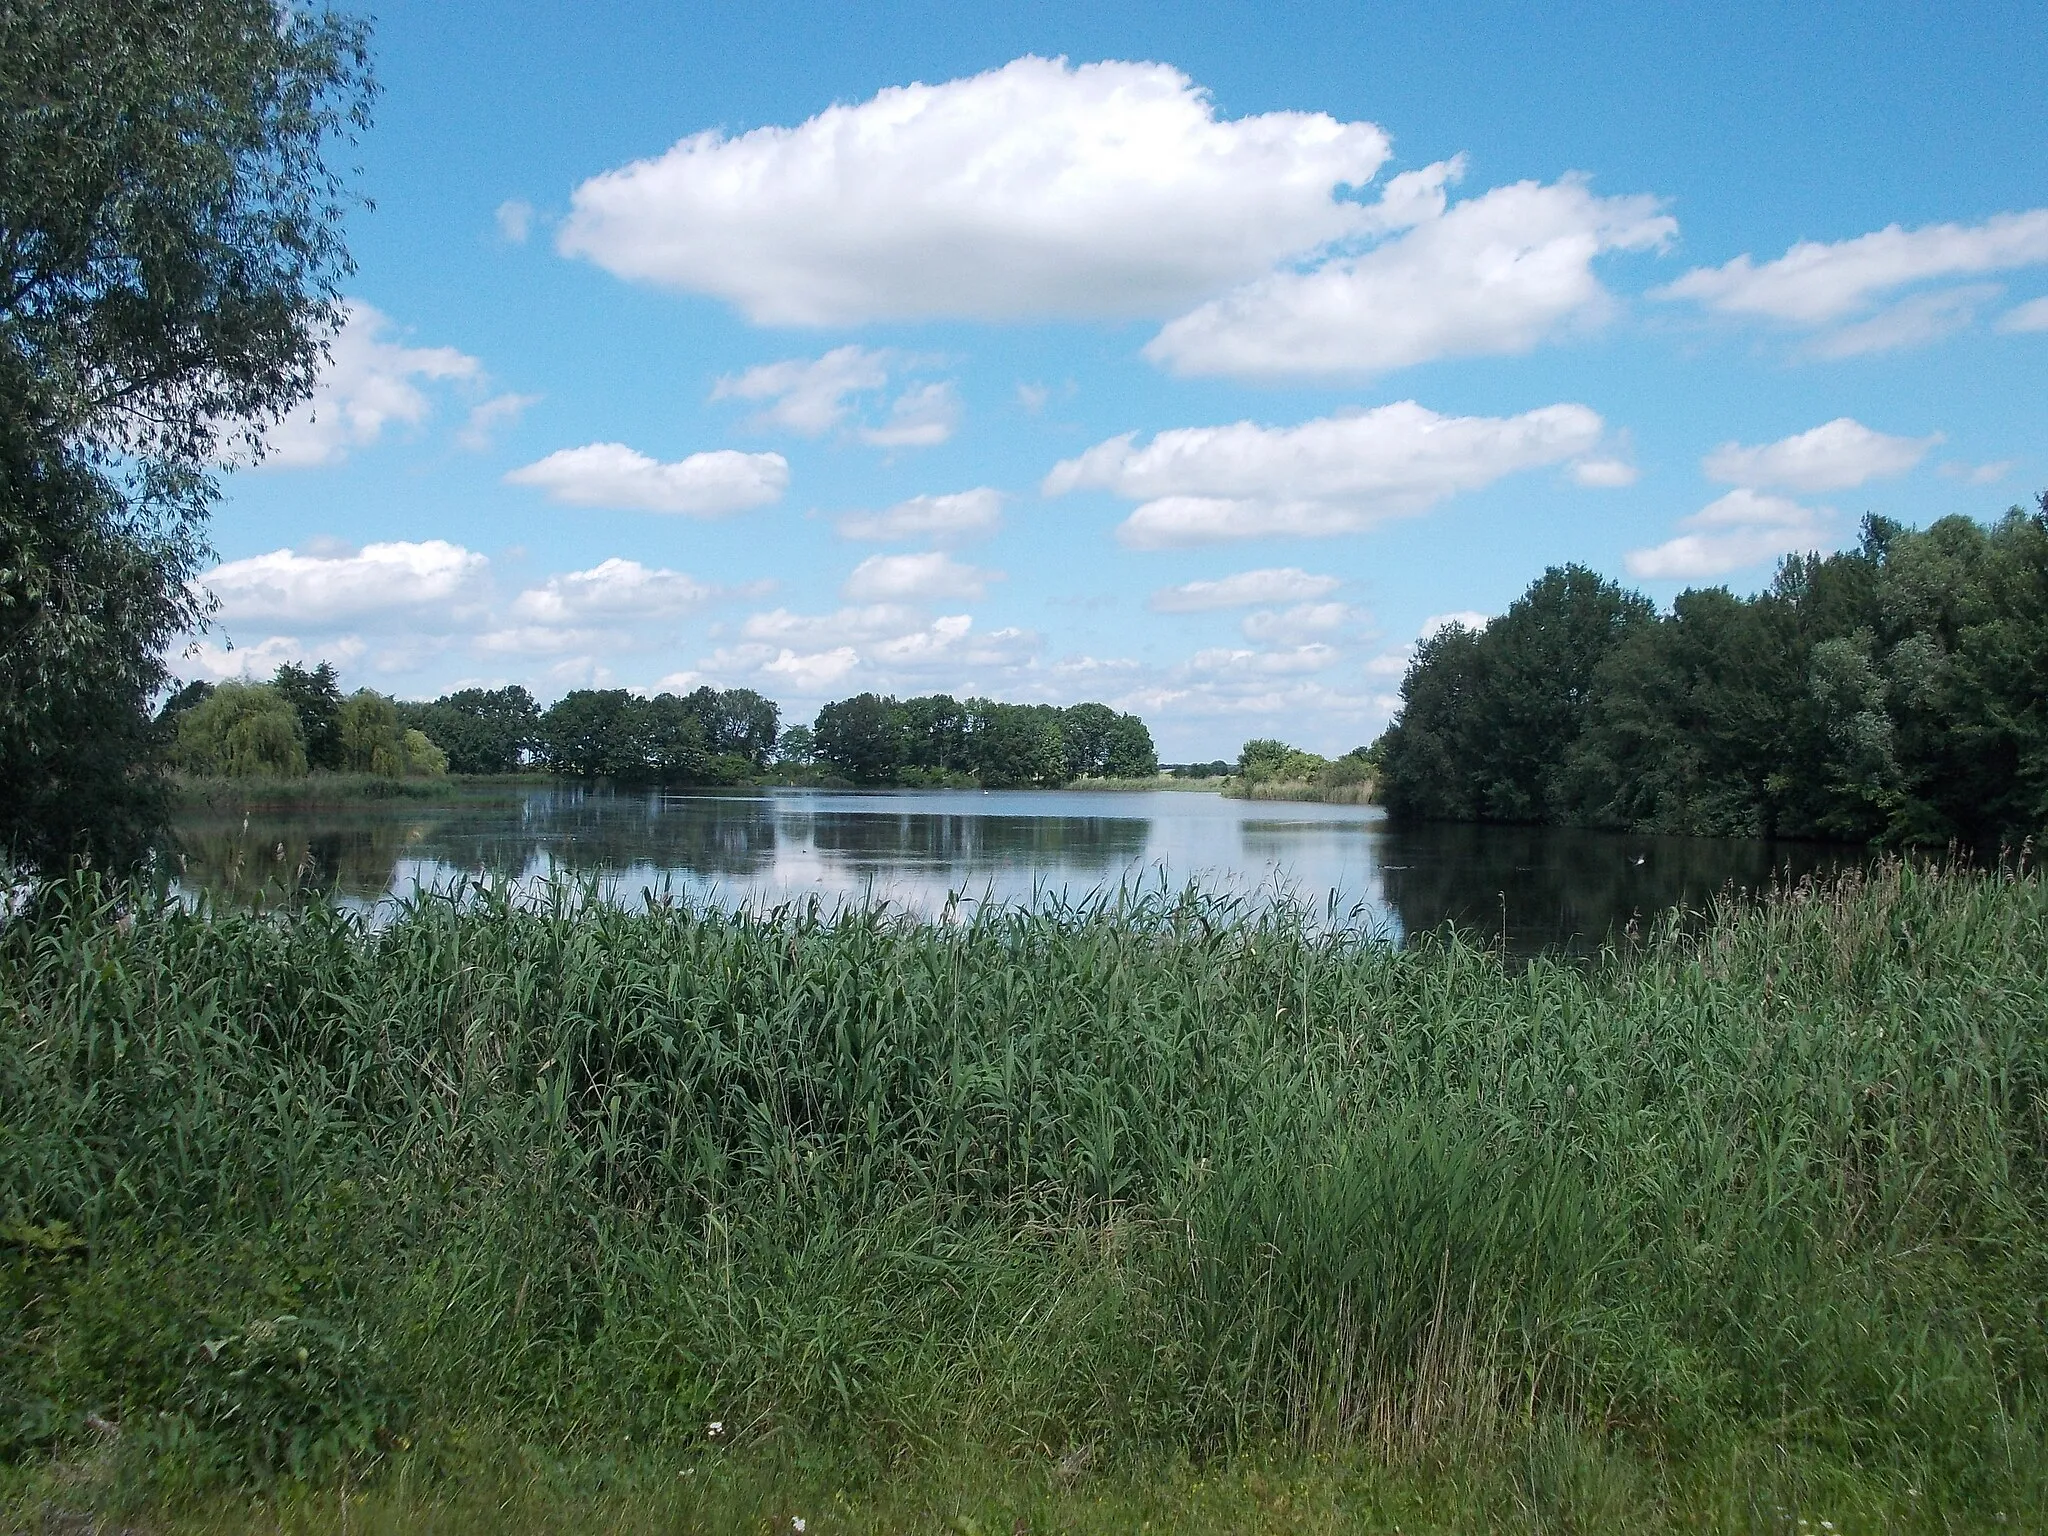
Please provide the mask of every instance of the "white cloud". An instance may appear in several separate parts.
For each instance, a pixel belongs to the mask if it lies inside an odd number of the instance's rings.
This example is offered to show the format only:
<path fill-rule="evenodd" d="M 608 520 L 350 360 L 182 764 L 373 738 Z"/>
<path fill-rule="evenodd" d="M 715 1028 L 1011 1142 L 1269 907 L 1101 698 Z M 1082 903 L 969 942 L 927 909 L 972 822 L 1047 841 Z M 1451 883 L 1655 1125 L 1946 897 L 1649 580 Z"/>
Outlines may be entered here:
<path fill-rule="evenodd" d="M 266 680 L 283 664 L 312 665 L 323 659 L 343 664 L 359 658 L 367 648 L 358 636 L 344 635 L 309 648 L 295 636 L 270 636 L 254 644 L 231 646 L 201 640 L 170 661 L 174 673 L 189 678 L 202 674 L 215 680 L 250 679 Z"/>
<path fill-rule="evenodd" d="M 778 453 L 747 453 L 729 449 L 695 453 L 676 463 L 662 463 L 621 443 L 596 443 L 555 453 L 504 476 L 507 483 L 539 487 L 558 503 L 705 516 L 714 516 L 775 502 L 784 493 L 789 479 L 788 461 Z"/>
<path fill-rule="evenodd" d="M 2015 460 L 2005 460 L 1976 465 L 1955 461 L 1942 464 L 1938 472 L 1945 477 L 1976 485 L 1992 484 L 2006 477 L 2015 466 Z"/>
<path fill-rule="evenodd" d="M 928 619 L 901 605 L 877 604 L 824 615 L 799 615 L 780 609 L 752 616 L 743 627 L 744 642 L 719 650 L 701 662 L 695 675 L 750 679 L 763 688 L 781 688 L 807 697 L 862 688 L 896 691 L 929 687 L 932 672 L 949 669 L 957 680 L 954 688 L 979 692 L 1031 665 L 1041 640 L 1034 632 L 1011 628 L 980 634 L 969 614 L 950 614 Z"/>
<path fill-rule="evenodd" d="M 1387 136 L 1375 125 L 1292 111 L 1220 120 L 1209 97 L 1182 73 L 1162 64 L 1109 62 L 1070 67 L 1065 61 L 1026 57 L 972 78 L 886 89 L 864 103 L 834 106 L 794 128 L 764 127 L 729 138 L 714 129 L 683 139 L 663 155 L 603 174 L 578 186 L 557 246 L 622 276 L 726 298 L 757 323 L 817 325 L 926 317 L 1135 316 L 1168 313 L 1368 224 L 1366 211 L 1336 192 L 1371 181 L 1388 154 Z"/>
<path fill-rule="evenodd" d="M 843 608 L 827 615 L 801 615 L 782 608 L 749 615 L 741 629 L 745 639 L 791 647 L 830 648 L 848 644 L 858 645 L 911 633 L 925 622 L 916 609 L 899 604 L 882 604 Z"/>
<path fill-rule="evenodd" d="M 862 441 L 873 446 L 888 448 L 937 446 L 950 438 L 958 421 L 959 405 L 950 382 L 943 381 L 911 387 L 894 401 L 888 421 L 880 427 L 864 428 L 858 433 Z"/>
<path fill-rule="evenodd" d="M 1996 328 L 2003 332 L 2014 333 L 2048 331 L 2048 295 L 2024 303 L 2006 312 L 2000 319 Z"/>
<path fill-rule="evenodd" d="M 1971 285 L 1910 296 L 1864 320 L 1837 328 L 1814 339 L 1805 350 L 1812 355 L 1831 360 L 1927 345 L 1969 327 L 1980 307 L 2003 291 L 1995 285 Z"/>
<path fill-rule="evenodd" d="M 856 602 L 897 602 L 936 598 L 979 598 L 990 581 L 1001 579 L 1002 573 L 965 564 L 940 551 L 911 554 L 871 556 L 857 565 L 844 584 L 845 596 Z"/>
<path fill-rule="evenodd" d="M 1358 625 L 1369 617 L 1363 612 L 1341 602 L 1298 604 L 1283 610 L 1262 610 L 1246 615 L 1240 627 L 1247 638 L 1261 644 L 1300 644 L 1314 637 L 1334 635 Z"/>
<path fill-rule="evenodd" d="M 785 648 L 757 668 L 764 676 L 777 680 L 799 695 L 817 696 L 842 679 L 859 665 L 859 654 L 851 647 L 839 647 L 826 652 L 801 655 Z"/>
<path fill-rule="evenodd" d="M 495 655 L 544 656 L 619 650 L 631 645 L 633 637 L 620 631 L 603 628 L 555 625 L 542 623 L 501 627 L 485 632 L 474 639 L 474 648 L 481 653 Z"/>
<path fill-rule="evenodd" d="M 1801 241 L 1776 260 L 1757 265 L 1747 253 L 1719 267 L 1696 269 L 1657 291 L 1655 297 L 1692 300 L 1721 313 L 1768 318 L 1811 327 L 1847 318 L 1899 287 L 1936 278 L 2010 270 L 2048 262 L 2048 209 L 1998 215 L 1978 225 L 1941 224 L 1908 231 L 1895 224 L 1863 236 L 1832 243 Z"/>
<path fill-rule="evenodd" d="M 483 376 L 479 361 L 451 347 L 412 348 L 384 338 L 393 323 L 367 303 L 351 300 L 344 305 L 345 322 L 330 344 L 330 359 L 321 371 L 313 393 L 266 432 L 265 468 L 304 468 L 336 463 L 346 458 L 350 450 L 375 444 L 389 425 L 420 426 L 432 413 L 433 403 L 415 381 L 475 381 Z"/>
<path fill-rule="evenodd" d="M 1444 357 L 1525 353 L 1568 324 L 1595 325 L 1611 311 L 1612 300 L 1593 273 L 1591 262 L 1604 252 L 1653 248 L 1668 241 L 1678 226 L 1648 197 L 1597 198 L 1580 179 L 1504 186 L 1446 209 L 1442 187 L 1462 166 L 1434 166 L 1435 182 L 1417 181 L 1413 196 L 1395 197 L 1414 172 L 1389 184 L 1389 221 L 1413 226 L 1366 253 L 1337 255 L 1306 271 L 1277 271 L 1170 322 L 1145 349 L 1146 357 L 1178 374 L 1249 377 L 1346 376 L 1379 373 Z"/>
<path fill-rule="evenodd" d="M 590 569 L 550 577 L 543 585 L 523 591 L 512 604 L 513 615 L 526 620 L 554 624 L 580 619 L 673 619 L 695 612 L 718 591 L 684 573 L 666 569 L 652 569 L 632 560 L 613 557 Z"/>
<path fill-rule="evenodd" d="M 1189 613 L 1258 605 L 1307 601 L 1326 596 L 1342 585 L 1340 578 L 1310 574 L 1296 567 L 1254 569 L 1211 580 L 1201 580 L 1155 591 L 1147 602 L 1152 611 L 1167 613 Z"/>
<path fill-rule="evenodd" d="M 1732 441 L 1719 446 L 1701 461 L 1708 479 L 1749 487 L 1774 486 L 1801 492 L 1819 492 L 1857 487 L 1873 479 L 1890 478 L 1910 472 L 1941 439 L 1940 433 L 1917 439 L 1879 433 L 1846 416 L 1766 445 L 1751 447 Z"/>
<path fill-rule="evenodd" d="M 1429 616 L 1424 620 L 1417 633 L 1417 641 L 1427 640 L 1445 628 L 1456 625 L 1475 631 L 1484 629 L 1491 621 L 1491 616 L 1477 611 L 1464 610 Z"/>
<path fill-rule="evenodd" d="M 840 519 L 836 527 L 843 537 L 860 540 L 889 541 L 927 538 L 939 543 L 952 543 L 990 536 L 1000 528 L 1004 493 L 982 486 L 958 493 L 916 496 L 876 514 L 851 514 Z"/>
<path fill-rule="evenodd" d="M 1635 465 L 1625 460 L 1611 457 L 1601 457 L 1580 460 L 1572 466 L 1571 473 L 1574 483 L 1584 488 L 1603 489 L 1621 489 L 1635 484 L 1639 477 L 1639 471 Z"/>
<path fill-rule="evenodd" d="M 220 565 L 200 577 L 199 584 L 220 598 L 222 620 L 229 623 L 268 621 L 320 625 L 380 614 L 421 613 L 441 618 L 480 600 L 489 562 L 486 556 L 442 540 L 374 543 L 354 553 L 304 554 L 285 549 Z"/>
<path fill-rule="evenodd" d="M 1604 431 L 1601 417 L 1583 405 L 1557 404 L 1509 418 L 1447 417 L 1406 401 L 1354 414 L 1316 419 L 1292 428 L 1265 428 L 1250 422 L 1160 432 L 1142 450 L 1128 433 L 1055 466 L 1043 485 L 1048 496 L 1096 486 L 1142 503 L 1118 530 L 1121 541 L 1135 548 L 1158 548 L 1233 539 L 1279 536 L 1317 537 L 1361 531 L 1391 517 L 1417 513 L 1458 492 L 1480 488 L 1513 472 L 1578 457 L 1595 447 Z"/>
<path fill-rule="evenodd" d="M 496 225 L 502 238 L 513 244 L 524 244 L 529 236 L 535 213 L 531 204 L 522 199 L 505 200 L 495 209 L 494 217 Z"/>
<path fill-rule="evenodd" d="M 714 400 L 728 398 L 773 402 L 753 419 L 757 425 L 784 429 L 805 436 L 819 436 L 840 425 L 850 413 L 852 397 L 884 387 L 888 380 L 889 353 L 849 345 L 834 349 L 816 359 L 791 359 L 750 368 L 737 375 L 720 378 L 711 393 Z"/>
<path fill-rule="evenodd" d="M 1738 487 L 1680 522 L 1680 527 L 1693 530 L 1652 548 L 1630 551 L 1624 559 L 1628 574 L 1646 580 L 1697 580 L 1715 577 L 1788 554 L 1835 547 L 1829 514 L 1788 499 Z"/>
<path fill-rule="evenodd" d="M 1189 673 L 1213 677 L 1261 679 L 1326 670 L 1342 659 L 1342 654 L 1333 646 L 1323 643 L 1308 643 L 1277 651 L 1259 651 L 1243 649 L 1215 648 L 1199 651 L 1186 663 Z"/>
<path fill-rule="evenodd" d="M 469 451 L 485 451 L 490 447 L 499 428 L 514 424 L 527 409 L 541 400 L 542 396 L 535 394 L 504 393 L 478 403 L 469 411 L 464 427 L 457 433 L 457 445 Z"/>

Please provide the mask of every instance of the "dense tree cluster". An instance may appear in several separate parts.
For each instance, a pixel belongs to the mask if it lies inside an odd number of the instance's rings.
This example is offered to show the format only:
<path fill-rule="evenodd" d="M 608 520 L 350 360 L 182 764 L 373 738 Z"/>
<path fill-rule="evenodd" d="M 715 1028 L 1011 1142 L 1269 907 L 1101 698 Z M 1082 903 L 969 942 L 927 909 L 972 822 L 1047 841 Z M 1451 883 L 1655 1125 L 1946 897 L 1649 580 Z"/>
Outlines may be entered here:
<path fill-rule="evenodd" d="M 366 25 L 351 17 L 263 0 L 186 0 L 179 4 L 67 0 L 0 6 L 0 608 L 0 849 L 7 862 L 55 869 L 82 856 L 127 863 L 143 854 L 166 813 L 149 707 L 168 679 L 164 656 L 202 615 L 189 582 L 206 559 L 204 527 L 221 463 L 260 452 L 263 428 L 311 390 L 327 338 L 341 321 L 340 285 L 351 269 L 341 235 L 348 191 L 325 157 L 367 122 Z"/>
<path fill-rule="evenodd" d="M 1063 708 L 1047 705 L 1012 705 L 976 697 L 962 702 L 942 694 L 902 700 L 866 693 L 822 707 L 806 743 L 812 760 L 840 777 L 860 785 L 973 783 L 988 788 L 1062 784 L 1081 778 L 1142 778 L 1158 773 L 1158 759 L 1149 730 L 1137 716 L 1119 713 L 1097 702 Z"/>
<path fill-rule="evenodd" d="M 1855 551 L 1785 560 L 1769 590 L 1746 600 L 1720 588 L 1685 592 L 1668 613 L 1579 567 L 1549 571 L 1497 621 L 1476 632 L 1453 625 L 1422 645 L 1403 683 L 1403 712 L 1378 745 L 1387 809 L 1398 817 L 1578 824 L 1699 835 L 1801 836 L 1998 848 L 2048 829 L 2048 495 L 2033 514 L 2015 508 L 1992 527 L 1954 516 L 1917 532 L 1871 517 Z"/>
<path fill-rule="evenodd" d="M 408 725 L 395 701 L 367 689 L 342 697 L 332 667 L 324 662 L 310 672 L 287 663 L 269 683 L 188 684 L 173 695 L 157 718 L 158 734 L 171 764 L 189 773 L 229 777 L 299 778 L 314 769 L 367 774 L 386 779 L 443 775 L 450 765 L 447 755 L 421 731 Z"/>
<path fill-rule="evenodd" d="M 686 696 L 667 693 L 645 698 L 620 689 L 571 691 L 539 717 L 534 758 L 537 765 L 566 776 L 626 781 L 712 784 L 741 782 L 767 765 L 778 735 L 779 707 L 749 689 L 718 690 L 702 686 Z"/>

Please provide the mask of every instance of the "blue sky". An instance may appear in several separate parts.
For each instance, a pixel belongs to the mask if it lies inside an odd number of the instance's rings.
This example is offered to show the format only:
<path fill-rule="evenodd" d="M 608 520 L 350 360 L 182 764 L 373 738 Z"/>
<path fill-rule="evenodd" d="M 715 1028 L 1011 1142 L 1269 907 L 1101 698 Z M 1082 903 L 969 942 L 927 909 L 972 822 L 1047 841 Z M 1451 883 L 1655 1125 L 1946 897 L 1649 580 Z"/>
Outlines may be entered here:
<path fill-rule="evenodd" d="M 1544 566 L 1578 560 L 1666 600 L 1687 585 L 1761 586 L 1782 552 L 1848 543 L 1866 510 L 1919 525 L 1955 511 L 1988 518 L 2048 485 L 2048 85 L 2048 10 L 2037 4 L 1675 7 L 468 5 L 394 4 L 375 25 L 382 99 L 359 156 L 371 208 L 352 218 L 354 313 L 316 400 L 277 430 L 265 465 L 231 474 L 215 522 L 217 623 L 180 671 L 221 677 L 326 656 L 355 684 L 418 697 L 468 683 L 523 682 L 545 701 L 574 686 L 754 686 L 796 719 L 861 689 L 1119 704 L 1145 715 L 1170 760 L 1228 755 L 1255 734 L 1335 752 L 1368 741 L 1389 719 L 1407 650 L 1431 622 L 1499 613 Z"/>

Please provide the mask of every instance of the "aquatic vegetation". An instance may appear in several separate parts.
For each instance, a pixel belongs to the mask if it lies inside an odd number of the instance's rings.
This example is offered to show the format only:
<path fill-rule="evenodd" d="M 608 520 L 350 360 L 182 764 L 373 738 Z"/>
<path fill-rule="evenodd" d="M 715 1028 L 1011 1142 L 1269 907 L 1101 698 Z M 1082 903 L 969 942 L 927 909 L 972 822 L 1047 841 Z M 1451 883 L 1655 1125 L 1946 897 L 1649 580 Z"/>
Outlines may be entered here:
<path fill-rule="evenodd" d="M 79 1454 L 118 1425 L 122 1457 L 158 1486 L 370 1474 L 389 1458 L 454 1457 L 473 1432 L 568 1447 L 703 1448 L 712 1434 L 727 1454 L 919 1458 L 964 1445 L 1035 1467 L 1282 1452 L 1404 1466 L 1509 1453 L 1567 1478 L 1584 1444 L 1618 1445 L 1651 1469 L 1772 1447 L 1954 1512 L 2043 1509 L 2041 1385 L 2048 1377 L 2048 900 L 2036 875 L 1889 865 L 1663 929 L 1594 963 L 1513 964 L 1449 937 L 1400 952 L 1292 909 L 1255 911 L 1187 892 L 918 922 L 883 911 L 619 909 L 568 898 L 525 909 L 485 889 L 420 901 L 376 933 L 320 906 L 266 915 L 138 907 L 134 891 L 85 881 L 55 888 L 0 934 L 0 1220 L 5 1222 L 4 1453 L 19 1466 Z"/>

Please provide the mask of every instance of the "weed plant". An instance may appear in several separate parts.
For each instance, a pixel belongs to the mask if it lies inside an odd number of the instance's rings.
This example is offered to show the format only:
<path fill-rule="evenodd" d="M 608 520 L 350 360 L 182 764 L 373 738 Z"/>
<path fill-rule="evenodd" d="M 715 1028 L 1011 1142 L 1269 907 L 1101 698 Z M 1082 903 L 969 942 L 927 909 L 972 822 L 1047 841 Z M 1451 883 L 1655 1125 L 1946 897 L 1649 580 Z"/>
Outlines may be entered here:
<path fill-rule="evenodd" d="M 913 920 L 884 910 L 612 908 L 565 891 L 526 907 L 487 887 L 417 900 L 375 932 L 316 902 L 268 913 L 190 911 L 88 878 L 49 888 L 0 934 L 0 1453 L 18 1469 L 108 1459 L 158 1495 L 282 1480 L 316 1488 L 455 1466 L 481 1442 L 623 1457 L 824 1455 L 881 1472 L 971 1450 L 993 1467 L 1079 1468 L 1276 1454 L 1396 1467 L 1579 1465 L 1552 1445 L 1615 1447 L 1657 1487 L 1685 1486 L 1718 1456 L 1833 1469 L 1942 1523 L 2045 1513 L 2042 1390 L 2048 1371 L 2048 900 L 2036 875 L 1888 865 L 1722 907 L 1591 962 L 1513 965 L 1447 934 L 1401 952 L 1298 909 L 1256 910 L 1191 892 Z"/>

